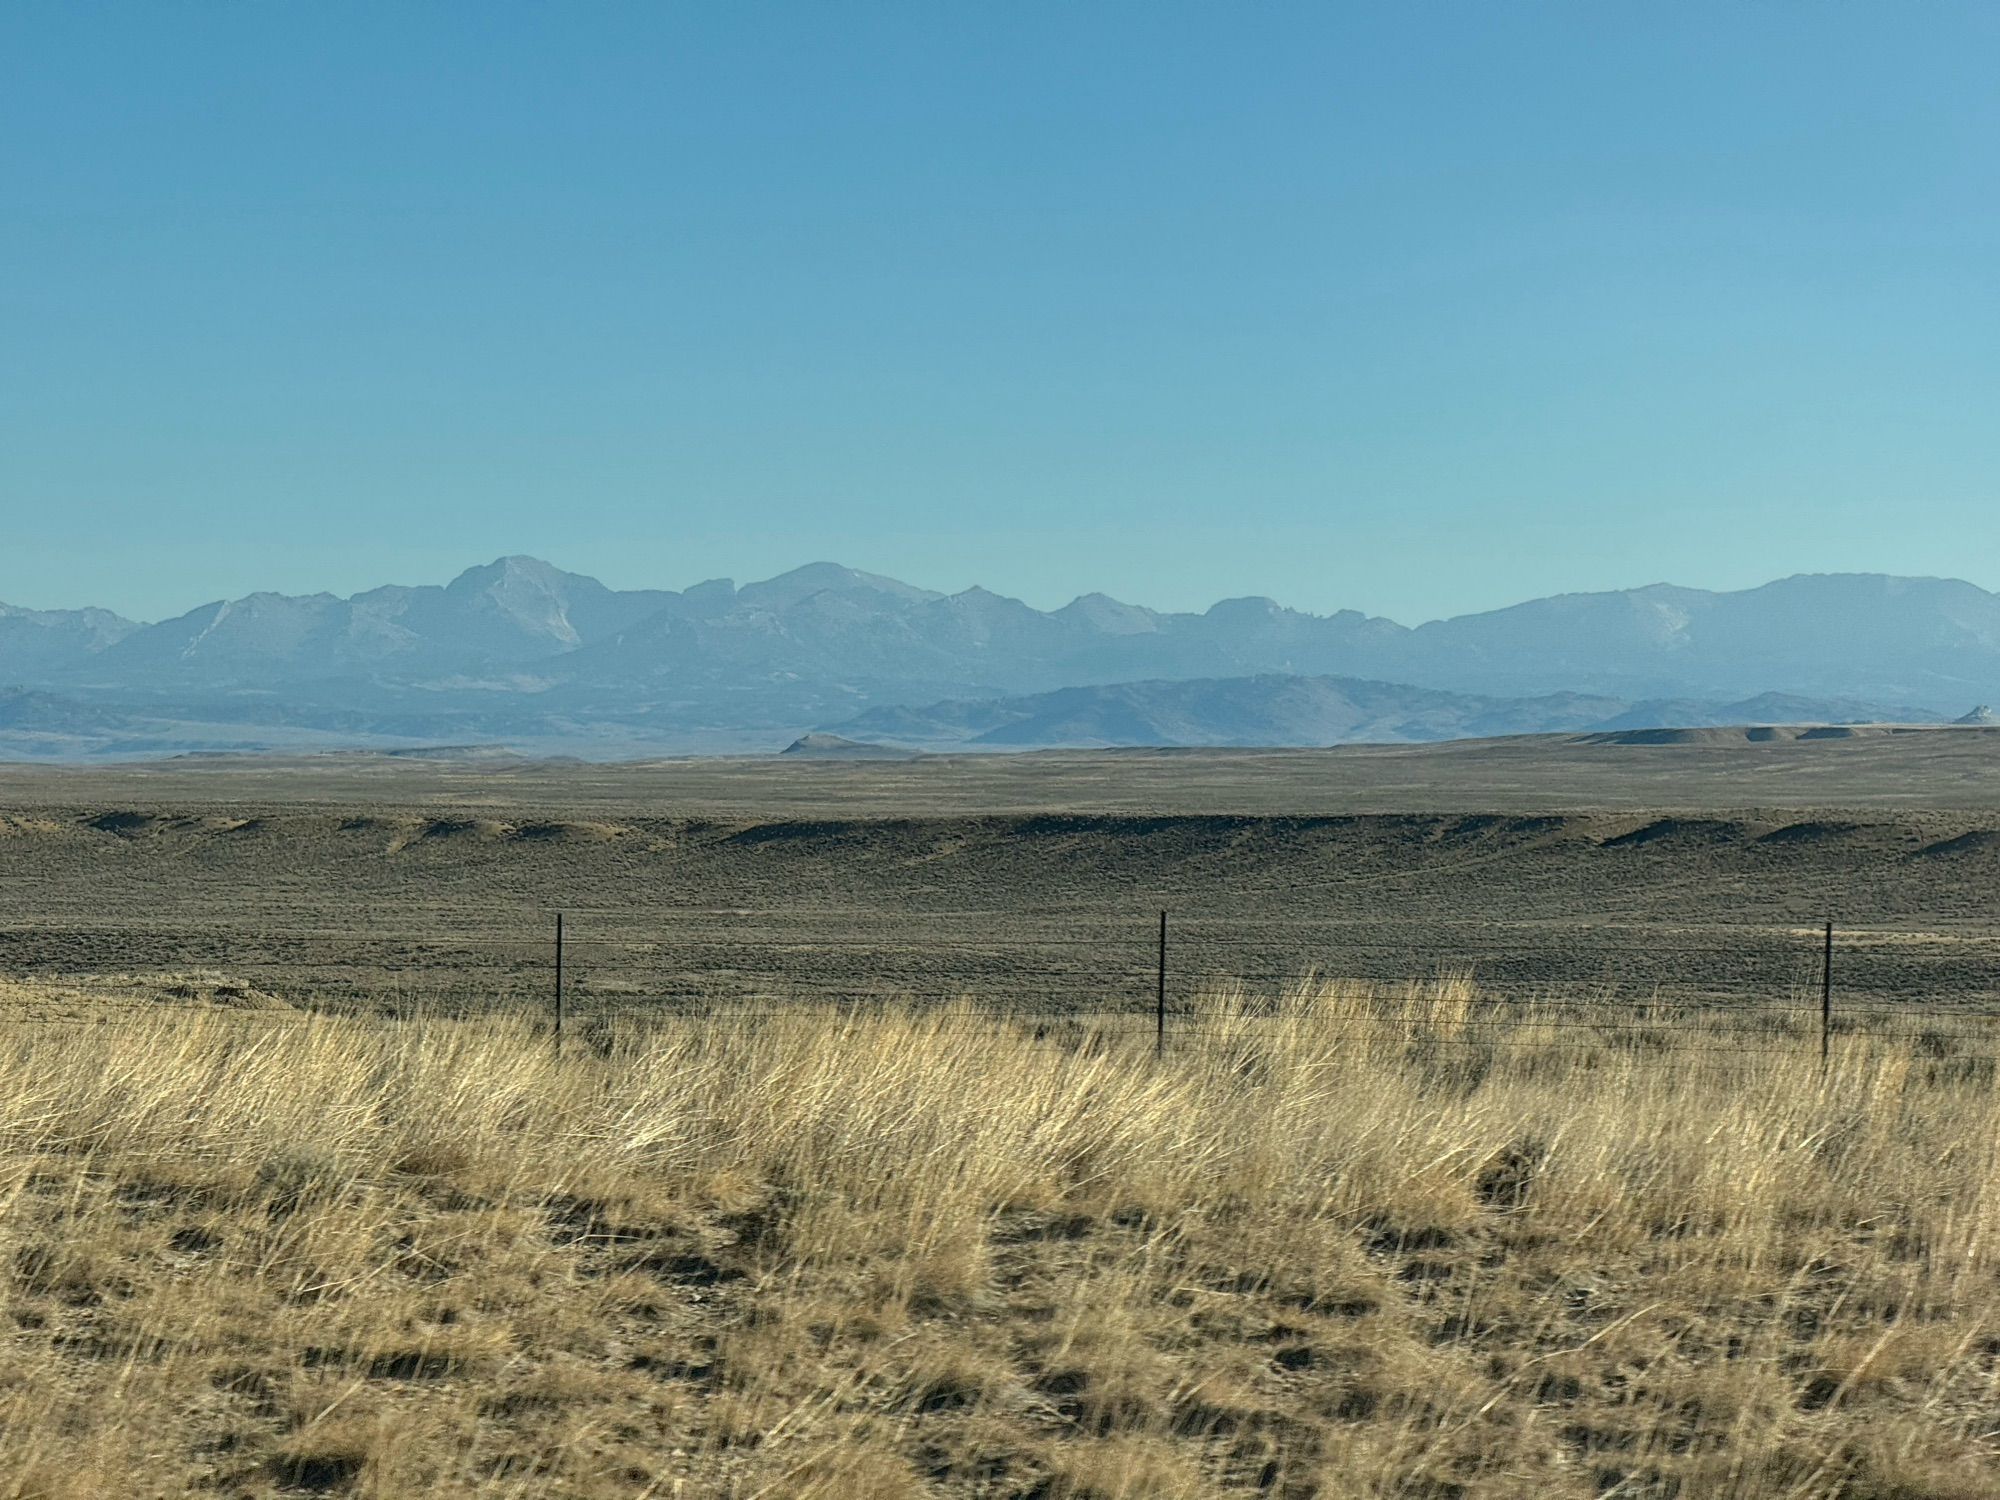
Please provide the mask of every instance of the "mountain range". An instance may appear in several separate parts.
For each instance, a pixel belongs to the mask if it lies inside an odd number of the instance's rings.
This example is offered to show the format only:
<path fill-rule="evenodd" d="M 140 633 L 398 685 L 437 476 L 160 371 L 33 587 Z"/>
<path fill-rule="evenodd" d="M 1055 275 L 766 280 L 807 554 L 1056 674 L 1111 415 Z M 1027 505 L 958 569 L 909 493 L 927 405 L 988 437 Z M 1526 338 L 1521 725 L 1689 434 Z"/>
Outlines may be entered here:
<path fill-rule="evenodd" d="M 978 587 L 949 595 L 826 562 L 743 586 L 717 579 L 682 590 L 620 590 L 528 557 L 506 557 L 438 585 L 381 587 L 348 597 L 259 593 L 144 624 L 98 609 L 35 611 L 0 605 L 0 754 L 69 756 L 154 754 L 193 749 L 491 741 L 595 755 L 775 748 L 814 728 L 917 745 L 1013 746 L 1091 743 L 1317 743 L 1756 718 L 1950 718 L 2000 694 L 2000 597 L 1967 582 L 1861 574 L 1800 576 L 1737 592 L 1661 586 L 1548 598 L 1410 627 L 1350 610 L 1316 616 L 1261 598 L 1227 599 L 1200 613 L 1161 612 L 1091 593 L 1048 612 Z"/>
<path fill-rule="evenodd" d="M 1924 709 L 1773 694 L 1727 703 L 1685 699 L 1640 701 L 1573 693 L 1511 698 L 1467 694 L 1359 679 L 1318 676 L 1261 675 L 1241 678 L 1150 681 L 1059 689 L 1049 693 L 985 700 L 950 700 L 922 707 L 884 707 L 868 711 L 834 728 L 844 741 L 936 751 L 1054 747 L 1281 746 L 1414 742 L 1549 733 L 1610 732 L 1651 728 L 1793 723 L 1933 723 L 1941 717 Z"/>

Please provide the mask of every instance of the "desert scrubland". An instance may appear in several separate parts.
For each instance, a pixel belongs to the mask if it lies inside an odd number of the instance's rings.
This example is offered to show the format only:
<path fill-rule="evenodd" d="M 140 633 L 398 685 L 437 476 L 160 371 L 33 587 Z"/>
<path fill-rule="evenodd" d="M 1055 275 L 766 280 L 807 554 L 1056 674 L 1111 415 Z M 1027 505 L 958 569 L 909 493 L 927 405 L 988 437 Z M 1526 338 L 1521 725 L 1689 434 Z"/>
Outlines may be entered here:
<path fill-rule="evenodd" d="M 1409 754 L 1038 758 L 877 766 L 242 763 L 10 774 L 0 815 L 0 1498 L 74 1500 L 110 1495 L 1061 1497 L 1982 1496 L 2000 1492 L 1996 932 L 1983 906 L 2000 852 L 2000 802 L 1967 739 L 1785 746 L 1491 747 Z M 566 1037 L 549 1033 L 547 921 L 571 913 Z M 1818 921 L 1841 914 L 1834 1031 L 1820 1062 Z M 1154 922 L 1174 910 L 1167 1045 L 1154 1035 Z"/>
<path fill-rule="evenodd" d="M 1172 998 L 1240 979 L 1267 991 L 1311 972 L 1394 982 L 1451 970 L 1496 991 L 1764 1003 L 1816 982 L 1820 924 L 1840 925 L 1840 995 L 1848 1011 L 1996 1009 L 2000 996 L 2000 770 L 1993 731 L 1939 731 L 1819 740 L 1601 744 L 1559 739 L 1324 751 L 941 757 L 902 763 L 802 763 L 773 758 L 605 766 L 328 756 L 283 763 L 228 757 L 121 768 L 8 768 L 0 780 L 0 972 L 47 977 L 219 968 L 286 996 L 475 1007 L 549 992 L 553 913 L 569 912 L 569 980 L 580 1012 L 792 999 L 978 999 L 992 1008 L 1099 1011 L 1151 1007 L 1158 911 L 1170 910 Z"/>

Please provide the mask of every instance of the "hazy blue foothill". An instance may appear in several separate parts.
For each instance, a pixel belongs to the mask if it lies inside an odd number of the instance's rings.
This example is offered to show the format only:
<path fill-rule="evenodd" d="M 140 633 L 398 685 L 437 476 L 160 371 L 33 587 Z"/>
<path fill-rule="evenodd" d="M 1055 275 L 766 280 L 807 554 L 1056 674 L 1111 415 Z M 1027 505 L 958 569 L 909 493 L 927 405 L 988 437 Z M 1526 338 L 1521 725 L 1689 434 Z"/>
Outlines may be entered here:
<path fill-rule="evenodd" d="M 1048 612 L 979 587 L 946 594 L 828 562 L 759 582 L 622 591 L 529 557 L 510 557 L 467 570 L 445 585 L 379 587 L 348 597 L 255 593 L 145 625 L 97 609 L 0 611 L 0 744 L 13 755 L 92 756 L 214 749 L 482 741 L 601 756 L 697 749 L 776 750 L 810 730 L 923 749 L 1129 744 L 1321 744 L 1747 722 L 1946 721 L 2000 695 L 2000 597 L 1965 582 L 1870 575 L 1798 576 L 1737 593 L 1662 586 L 1548 598 L 1410 627 L 1350 610 L 1316 616 L 1261 598 L 1223 600 L 1201 613 L 1160 612 L 1093 593 Z"/>

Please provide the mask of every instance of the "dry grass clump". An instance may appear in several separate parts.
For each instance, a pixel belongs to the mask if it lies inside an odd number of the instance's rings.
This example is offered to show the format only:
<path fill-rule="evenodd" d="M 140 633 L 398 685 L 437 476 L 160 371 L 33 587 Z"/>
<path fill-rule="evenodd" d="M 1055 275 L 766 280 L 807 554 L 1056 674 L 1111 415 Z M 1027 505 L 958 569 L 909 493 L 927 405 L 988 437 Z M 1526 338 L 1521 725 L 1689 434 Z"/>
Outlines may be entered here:
<path fill-rule="evenodd" d="M 2000 1106 L 1991 1069 L 1948 1038 L 1919 1046 L 1842 1038 L 1824 1077 L 1814 1048 L 1731 1033 L 1503 1015 L 1460 982 L 1392 991 L 1312 984 L 1272 1006 L 1213 999 L 1155 1060 L 1149 1037 L 1109 1025 L 997 1023 L 968 1008 L 669 1023 L 553 1053 L 548 1037 L 507 1021 L 419 1023 L 213 1011 L 145 1012 L 117 1027 L 21 1023 L 0 1037 L 0 1500 L 138 1495 L 953 1496 L 1056 1500 L 1257 1494 L 1285 1497 L 1772 1496 L 1950 1500 L 1999 1493 Z"/>
<path fill-rule="evenodd" d="M 166 1009 L 214 1007 L 237 1010 L 290 1011 L 291 1004 L 246 979 L 212 970 L 182 970 L 167 972 L 72 975 L 59 978 L 15 979 L 0 975 L 0 1017 L 10 1021 L 38 1020 L 125 1024 L 135 1018 L 131 1013 L 145 1008 Z"/>

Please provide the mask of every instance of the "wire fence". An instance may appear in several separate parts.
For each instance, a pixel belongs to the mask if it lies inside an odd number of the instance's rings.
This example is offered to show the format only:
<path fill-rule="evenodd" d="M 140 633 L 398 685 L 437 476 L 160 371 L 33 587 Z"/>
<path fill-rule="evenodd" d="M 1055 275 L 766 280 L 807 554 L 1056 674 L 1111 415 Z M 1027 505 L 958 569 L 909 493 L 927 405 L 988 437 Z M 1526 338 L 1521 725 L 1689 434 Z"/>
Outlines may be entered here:
<path fill-rule="evenodd" d="M 1390 1030 L 1410 1044 L 1439 1049 L 1672 1049 L 1677 1053 L 1828 1049 L 1846 1038 L 1893 1042 L 1935 1057 L 2000 1062 L 2000 1009 L 1965 974 L 1986 972 L 2000 984 L 2000 933 L 1962 926 L 1946 933 L 1824 924 L 1632 928 L 1623 943 L 1602 944 L 1603 925 L 1576 919 L 1460 934 L 1431 972 L 1458 983 L 1410 982 L 1409 939 L 1360 924 L 1281 917 L 998 911 L 809 914 L 775 930 L 769 914 L 717 909 L 672 924 L 612 907 L 517 914 L 499 931 L 491 907 L 425 908 L 421 920 L 379 908 L 353 911 L 341 922 L 189 929 L 185 923 L 123 920 L 115 935 L 130 983 L 193 1002 L 230 1004 L 257 1020 L 319 1010 L 400 1017 L 517 1013 L 579 1038 L 595 1029 L 726 1019 L 754 1021 L 819 1010 L 965 1003 L 1000 1021 L 1150 1034 L 1161 1048 L 1242 1036 L 1242 1027 L 1282 1016 L 1301 986 L 1351 979 L 1385 985 L 1382 1011 L 1321 1018 L 1323 1035 L 1379 1038 Z M 82 918 L 0 927 L 0 971 L 49 979 L 106 969 L 76 960 L 109 950 L 114 936 Z M 1942 1002 L 1923 983 L 1927 968 L 1954 974 Z"/>

